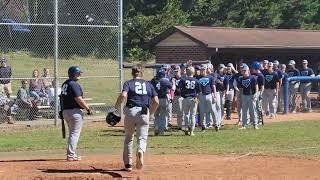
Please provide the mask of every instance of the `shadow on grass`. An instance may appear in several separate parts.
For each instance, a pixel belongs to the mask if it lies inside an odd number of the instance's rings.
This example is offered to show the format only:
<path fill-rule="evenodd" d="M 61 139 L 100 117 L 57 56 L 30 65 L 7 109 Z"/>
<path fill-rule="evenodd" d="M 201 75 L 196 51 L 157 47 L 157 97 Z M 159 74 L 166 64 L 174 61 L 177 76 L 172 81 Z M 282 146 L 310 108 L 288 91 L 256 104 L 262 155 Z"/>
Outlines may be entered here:
<path fill-rule="evenodd" d="M 121 172 L 121 171 L 125 172 L 125 170 L 123 169 L 107 170 L 109 169 L 98 169 L 92 166 L 89 166 L 93 169 L 37 169 L 45 173 L 79 173 L 94 173 L 107 174 L 113 177 L 114 178 L 119 178 L 128 179 L 133 177 L 124 177 L 119 173 L 116 172 Z"/>
<path fill-rule="evenodd" d="M 0 163 L 4 163 L 8 162 L 12 163 L 10 162 L 34 162 L 49 161 L 65 161 L 65 159 L 27 159 L 25 160 L 1 160 Z"/>

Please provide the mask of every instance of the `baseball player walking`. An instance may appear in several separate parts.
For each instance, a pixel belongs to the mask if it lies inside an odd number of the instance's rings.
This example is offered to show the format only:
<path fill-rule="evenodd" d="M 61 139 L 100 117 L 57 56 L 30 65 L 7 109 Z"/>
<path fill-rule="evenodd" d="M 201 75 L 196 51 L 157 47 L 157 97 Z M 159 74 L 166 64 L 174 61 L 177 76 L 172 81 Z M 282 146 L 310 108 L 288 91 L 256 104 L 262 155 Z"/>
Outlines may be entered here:
<path fill-rule="evenodd" d="M 269 113 L 271 118 L 275 118 L 277 109 L 276 105 L 279 88 L 279 77 L 277 73 L 273 71 L 273 64 L 274 63 L 270 62 L 268 64 L 268 71 L 264 73 L 265 78 L 265 82 L 263 94 L 262 93 L 263 99 L 263 109 L 268 117 Z"/>
<path fill-rule="evenodd" d="M 312 112 L 311 105 L 311 101 L 309 97 L 312 85 L 310 81 L 302 81 L 300 85 L 300 91 L 302 95 L 302 101 L 303 107 L 302 111 L 305 112 Z M 310 68 L 308 66 L 308 62 L 307 60 L 303 60 L 302 63 L 302 68 L 300 71 L 301 76 L 304 76 L 315 77 L 315 75 L 314 71 Z"/>
<path fill-rule="evenodd" d="M 239 73 L 233 68 L 233 64 L 232 63 L 228 63 L 227 65 L 225 78 L 226 82 L 225 87 L 226 85 L 226 99 L 225 103 L 226 109 L 226 118 L 227 120 L 231 120 L 231 113 L 232 103 L 234 98 L 235 90 L 234 92 L 234 87 L 233 83 L 235 78 L 234 76 L 234 72 Z"/>
<path fill-rule="evenodd" d="M 240 94 L 241 98 L 241 107 L 242 107 L 241 111 L 241 115 L 242 127 L 239 129 L 246 129 L 246 127 L 248 122 L 247 117 L 249 111 L 250 117 L 250 121 L 253 122 L 254 129 L 259 129 L 258 126 L 258 122 L 256 108 L 257 95 L 256 93 L 258 90 L 258 86 L 256 78 L 254 76 L 250 75 L 249 68 L 248 66 L 244 64 L 242 70 L 241 69 L 243 76 L 239 78 L 238 87 L 242 90 Z"/>
<path fill-rule="evenodd" d="M 143 169 L 144 160 L 144 154 L 146 151 L 147 142 L 149 125 L 149 115 L 153 116 L 159 104 L 159 102 L 157 94 L 151 83 L 142 79 L 143 75 L 143 66 L 139 64 L 132 67 L 132 73 L 133 79 L 125 82 L 123 86 L 122 92 L 119 96 L 115 105 L 115 108 L 120 112 L 122 102 L 123 102 L 126 97 L 127 101 L 124 110 L 124 125 L 125 135 L 123 155 L 123 159 L 126 171 L 132 171 L 132 156 L 133 136 L 136 130 L 137 141 L 136 166 L 137 169 Z"/>
<path fill-rule="evenodd" d="M 83 92 L 81 87 L 77 81 L 80 80 L 81 73 L 80 67 L 76 66 L 71 66 L 68 70 L 69 79 L 65 81 L 62 85 L 61 92 L 61 99 L 60 97 L 63 112 L 62 113 L 64 119 L 67 123 L 69 130 L 69 134 L 67 152 L 67 161 L 78 161 L 82 158 L 76 154 L 77 146 L 81 131 L 83 122 L 83 114 L 82 109 L 86 109 L 88 114 L 91 114 L 91 111 L 89 107 L 86 103 L 83 98 Z"/>
<path fill-rule="evenodd" d="M 195 71 L 194 67 L 188 67 L 187 70 L 187 77 L 184 79 L 180 80 L 178 87 L 179 88 L 181 89 L 181 96 L 184 98 L 182 102 L 183 106 L 183 112 L 184 122 L 187 128 L 185 132 L 186 135 L 194 136 L 195 122 L 195 118 L 197 110 L 197 106 L 198 96 L 201 91 L 199 81 L 195 78 L 193 77 L 195 72 Z"/>

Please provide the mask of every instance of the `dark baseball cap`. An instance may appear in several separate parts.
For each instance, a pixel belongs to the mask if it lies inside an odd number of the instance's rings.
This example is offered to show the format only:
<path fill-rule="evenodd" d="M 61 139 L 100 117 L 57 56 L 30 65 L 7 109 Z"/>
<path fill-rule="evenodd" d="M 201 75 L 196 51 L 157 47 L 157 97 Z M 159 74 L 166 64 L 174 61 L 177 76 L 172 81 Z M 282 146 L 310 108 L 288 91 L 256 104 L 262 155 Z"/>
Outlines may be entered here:
<path fill-rule="evenodd" d="M 187 66 L 187 64 L 186 63 L 182 63 L 181 65 L 180 63 L 180 68 L 186 68 Z"/>

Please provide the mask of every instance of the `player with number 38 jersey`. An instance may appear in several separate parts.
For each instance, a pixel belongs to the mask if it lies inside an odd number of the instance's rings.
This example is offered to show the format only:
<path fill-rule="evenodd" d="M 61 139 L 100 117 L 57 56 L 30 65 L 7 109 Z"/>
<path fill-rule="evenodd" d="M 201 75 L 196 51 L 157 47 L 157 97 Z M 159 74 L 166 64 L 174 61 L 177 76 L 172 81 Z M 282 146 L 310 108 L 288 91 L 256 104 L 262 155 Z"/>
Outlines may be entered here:
<path fill-rule="evenodd" d="M 187 130 L 186 128 L 185 134 L 187 135 L 194 136 L 195 122 L 195 117 L 197 110 L 197 106 L 198 96 L 201 91 L 200 85 L 199 81 L 195 78 L 193 76 L 196 70 L 192 67 L 188 67 L 187 72 L 187 76 L 185 79 L 181 79 L 178 85 L 178 88 L 181 89 L 181 96 L 184 98 L 182 102 L 183 109 L 183 113 L 184 125 L 185 123 Z"/>

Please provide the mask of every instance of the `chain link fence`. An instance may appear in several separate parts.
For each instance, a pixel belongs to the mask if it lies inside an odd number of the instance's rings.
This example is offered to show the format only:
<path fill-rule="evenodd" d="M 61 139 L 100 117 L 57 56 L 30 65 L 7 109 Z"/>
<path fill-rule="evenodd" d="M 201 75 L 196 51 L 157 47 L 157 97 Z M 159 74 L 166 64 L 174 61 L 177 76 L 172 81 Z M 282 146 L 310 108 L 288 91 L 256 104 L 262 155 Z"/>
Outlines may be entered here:
<path fill-rule="evenodd" d="M 106 1 L 92 0 L 69 1 L 65 0 L 49 0 L 45 1 L 35 0 L 24 0 L 20 1 L 0 0 L 0 51 L 1 55 L 0 80 L 0 95 L 1 123 L 16 121 L 17 124 L 29 123 L 36 124 L 57 124 L 59 106 L 58 95 L 61 91 L 61 85 L 68 78 L 67 69 L 73 65 L 78 65 L 83 72 L 80 83 L 84 92 L 84 98 L 96 113 L 90 118 L 97 119 L 104 119 L 107 109 L 114 104 L 122 82 L 121 68 L 122 60 L 122 0 L 110 0 Z"/>

